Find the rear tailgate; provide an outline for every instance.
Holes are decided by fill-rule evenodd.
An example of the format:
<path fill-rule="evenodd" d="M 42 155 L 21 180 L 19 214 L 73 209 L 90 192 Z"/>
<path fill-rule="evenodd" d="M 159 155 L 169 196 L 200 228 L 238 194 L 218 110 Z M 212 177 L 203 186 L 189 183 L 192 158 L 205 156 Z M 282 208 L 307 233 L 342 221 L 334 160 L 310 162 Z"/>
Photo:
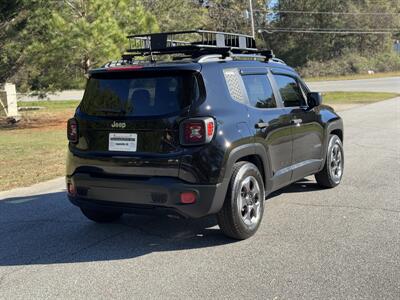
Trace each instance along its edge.
<path fill-rule="evenodd" d="M 70 144 L 70 148 L 75 157 L 76 166 L 81 170 L 90 167 L 94 167 L 100 172 L 119 174 L 151 176 L 178 176 L 180 159 L 182 148 L 179 141 L 179 122 L 186 117 L 190 107 L 199 97 L 200 91 L 195 71 L 177 71 L 161 72 L 137 71 L 135 72 L 111 72 L 95 74 L 89 79 L 83 99 L 76 113 L 79 131 L 79 140 L 77 144 Z"/>

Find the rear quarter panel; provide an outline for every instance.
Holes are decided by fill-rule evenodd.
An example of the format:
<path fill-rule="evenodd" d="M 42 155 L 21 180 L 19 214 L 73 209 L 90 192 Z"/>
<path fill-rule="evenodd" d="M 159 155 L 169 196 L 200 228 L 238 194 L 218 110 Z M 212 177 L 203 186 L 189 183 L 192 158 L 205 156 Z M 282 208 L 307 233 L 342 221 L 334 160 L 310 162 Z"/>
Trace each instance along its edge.
<path fill-rule="evenodd" d="M 192 107 L 189 113 L 190 117 L 203 116 L 208 116 L 213 117 L 216 123 L 215 135 L 211 143 L 205 146 L 195 147 L 187 147 L 181 161 L 181 177 L 185 177 L 187 181 L 212 184 L 220 182 L 223 180 L 226 169 L 226 165 L 230 152 L 234 149 L 242 145 L 253 143 L 253 138 L 248 126 L 248 110 L 246 106 L 232 99 L 229 93 L 224 77 L 223 72 L 224 62 L 218 63 L 203 64 L 202 71 L 202 75 L 206 92 L 206 97 L 204 102 L 199 105 Z"/>

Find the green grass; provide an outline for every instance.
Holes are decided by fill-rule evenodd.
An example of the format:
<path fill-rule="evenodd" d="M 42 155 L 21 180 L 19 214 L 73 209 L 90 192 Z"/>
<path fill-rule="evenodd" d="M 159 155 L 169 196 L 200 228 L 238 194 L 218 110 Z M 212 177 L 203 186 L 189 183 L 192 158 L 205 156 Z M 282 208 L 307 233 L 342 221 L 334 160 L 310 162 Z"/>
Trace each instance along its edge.
<path fill-rule="evenodd" d="M 79 101 L 36 101 L 32 102 L 19 102 L 17 106 L 39 106 L 45 108 L 35 111 L 22 111 L 22 119 L 17 127 L 9 128 L 0 128 L 0 191 L 30 185 L 57 177 L 65 174 L 65 156 L 67 147 L 66 128 L 66 120 L 73 116 L 74 109 L 79 105 Z"/>
<path fill-rule="evenodd" d="M 394 93 L 384 93 L 379 92 L 375 93 L 367 92 L 327 92 L 323 94 L 323 103 L 330 104 L 364 104 L 376 102 L 385 100 L 393 98 L 399 96 L 398 94 Z"/>
<path fill-rule="evenodd" d="M 394 72 L 376 73 L 372 75 L 366 74 L 356 74 L 337 76 L 333 76 L 315 77 L 305 78 L 305 81 L 309 82 L 318 81 L 330 81 L 345 80 L 366 79 L 382 78 L 387 77 L 393 77 L 400 76 L 400 71 L 396 71 Z"/>
<path fill-rule="evenodd" d="M 26 186 L 43 181 L 51 179 L 58 176 L 64 175 L 65 168 L 64 164 L 67 145 L 66 133 L 64 129 L 41 129 L 28 129 L 0 130 L 0 190 L 6 190 L 17 187 Z"/>
<path fill-rule="evenodd" d="M 76 108 L 78 105 L 80 101 L 70 100 L 72 101 L 65 100 L 63 101 L 37 101 L 21 102 L 23 101 L 18 102 L 18 106 L 21 107 L 34 106 L 43 107 L 50 110 L 60 110 Z"/>

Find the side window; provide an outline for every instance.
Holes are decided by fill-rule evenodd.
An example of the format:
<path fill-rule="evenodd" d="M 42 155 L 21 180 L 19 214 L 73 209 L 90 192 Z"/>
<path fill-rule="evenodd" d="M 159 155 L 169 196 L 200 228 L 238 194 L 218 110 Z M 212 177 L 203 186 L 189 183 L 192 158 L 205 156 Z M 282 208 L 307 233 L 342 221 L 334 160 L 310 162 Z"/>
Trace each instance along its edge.
<path fill-rule="evenodd" d="M 289 76 L 283 75 L 274 75 L 277 84 L 285 107 L 292 107 L 301 106 L 305 105 L 305 100 L 303 94 L 299 85 L 295 78 Z"/>
<path fill-rule="evenodd" d="M 276 108 L 276 103 L 272 88 L 266 74 L 258 74 L 256 75 L 246 75 L 242 76 L 249 100 L 251 105 L 258 108 Z"/>
<path fill-rule="evenodd" d="M 244 104 L 248 104 L 242 87 L 243 85 L 240 79 L 240 75 L 238 70 L 236 69 L 224 69 L 223 71 L 226 83 L 230 94 L 233 99 L 239 102 Z"/>

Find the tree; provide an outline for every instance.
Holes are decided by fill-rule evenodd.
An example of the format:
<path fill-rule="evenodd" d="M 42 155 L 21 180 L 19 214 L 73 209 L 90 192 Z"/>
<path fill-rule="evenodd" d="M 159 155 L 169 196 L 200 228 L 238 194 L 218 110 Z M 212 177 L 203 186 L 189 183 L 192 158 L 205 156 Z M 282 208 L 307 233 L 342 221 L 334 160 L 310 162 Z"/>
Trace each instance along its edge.
<path fill-rule="evenodd" d="M 196 29 L 201 29 L 205 27 L 207 23 L 207 9 L 199 4 L 197 1 L 183 0 L 142 0 L 143 4 L 146 10 L 156 17 L 160 31 L 166 32 L 167 31 L 176 31 Z"/>
<path fill-rule="evenodd" d="M 274 13 L 268 29 L 274 33 L 263 33 L 267 46 L 273 48 L 277 54 L 290 64 L 296 66 L 304 65 L 308 60 L 317 60 L 324 61 L 336 58 L 350 52 L 362 55 L 369 55 L 379 52 L 389 51 L 392 43 L 392 34 L 351 34 L 295 32 L 295 30 L 326 29 L 330 31 L 340 30 L 379 31 L 390 28 L 398 28 L 400 24 L 398 0 L 354 0 L 350 1 L 338 0 L 325 1 L 313 0 L 278 0 L 273 8 Z M 389 13 L 385 15 L 363 14 L 366 12 L 374 12 Z M 293 32 L 278 32 L 282 29 L 287 29 Z M 328 12 L 328 13 L 304 13 L 305 12 Z M 300 11 L 300 13 L 292 13 L 292 11 Z M 333 14 L 329 12 L 340 12 Z M 349 14 L 340 14 L 345 12 Z"/>
<path fill-rule="evenodd" d="M 94 66 L 98 66 L 112 59 L 118 59 L 127 45 L 126 34 L 139 33 L 157 31 L 158 27 L 155 18 L 145 10 L 139 1 L 133 0 L 67 0 L 51 2 L 39 0 L 29 2 L 30 11 L 24 27 L 18 31 L 18 37 L 13 39 L 6 48 L 18 47 L 19 53 L 20 66 L 17 71 L 8 78 L 17 83 L 20 90 L 33 90 L 44 91 L 74 88 L 82 85 L 84 77 L 88 70 Z"/>
<path fill-rule="evenodd" d="M 26 25 L 28 12 L 26 1 L 18 0 L 16 1 L 6 1 L 0 2 L 0 82 L 5 82 L 8 78 L 14 74 L 21 64 L 20 58 L 19 60 L 21 49 L 21 41 L 19 37 L 19 33 Z"/>
<path fill-rule="evenodd" d="M 251 20 L 245 16 L 246 10 L 249 11 L 249 0 L 215 0 L 213 1 L 209 1 L 208 14 L 209 21 L 207 23 L 206 28 L 212 30 L 231 32 L 246 34 L 251 34 Z M 255 22 L 256 27 L 264 26 L 266 7 L 268 1 L 262 0 L 252 0 L 253 5 Z"/>
<path fill-rule="evenodd" d="M 19 91 L 47 91 L 82 87 L 84 76 L 90 68 L 101 65 L 111 59 L 118 59 L 127 45 L 126 34 L 162 31 L 176 31 L 190 29 L 204 29 L 251 34 L 250 20 L 243 13 L 249 9 L 249 0 L 65 0 L 2 0 L 0 4 L 0 82 L 9 81 L 16 83 Z M 253 0 L 256 29 L 266 30 L 260 34 L 256 34 L 258 47 L 271 48 L 282 58 L 292 65 L 302 67 L 309 62 L 332 61 L 349 53 L 367 58 L 375 56 L 381 52 L 389 53 L 393 46 L 393 39 L 399 39 L 400 15 L 400 0 L 332 0 L 328 1 L 310 0 Z M 293 32 L 300 29 L 308 30 L 313 29 L 349 30 L 356 29 L 367 30 L 392 28 L 394 33 L 380 34 L 357 34 L 343 35 L 335 33 L 325 33 Z M 378 12 L 386 14 L 361 14 L 365 12 Z M 318 11 L 326 14 L 309 13 Z M 333 11 L 340 13 L 328 14 Z M 284 28 L 287 32 L 281 32 Z"/>
<path fill-rule="evenodd" d="M 161 31 L 169 31 L 195 29 L 203 29 L 251 34 L 250 20 L 245 17 L 245 11 L 250 9 L 248 0 L 175 0 L 166 1 L 160 0 L 144 0 L 143 2 L 146 9 L 156 16 Z M 255 15 L 259 26 L 262 26 L 265 19 L 259 11 L 262 8 L 265 14 L 266 8 L 266 0 L 253 0 L 253 4 L 255 11 Z"/>

